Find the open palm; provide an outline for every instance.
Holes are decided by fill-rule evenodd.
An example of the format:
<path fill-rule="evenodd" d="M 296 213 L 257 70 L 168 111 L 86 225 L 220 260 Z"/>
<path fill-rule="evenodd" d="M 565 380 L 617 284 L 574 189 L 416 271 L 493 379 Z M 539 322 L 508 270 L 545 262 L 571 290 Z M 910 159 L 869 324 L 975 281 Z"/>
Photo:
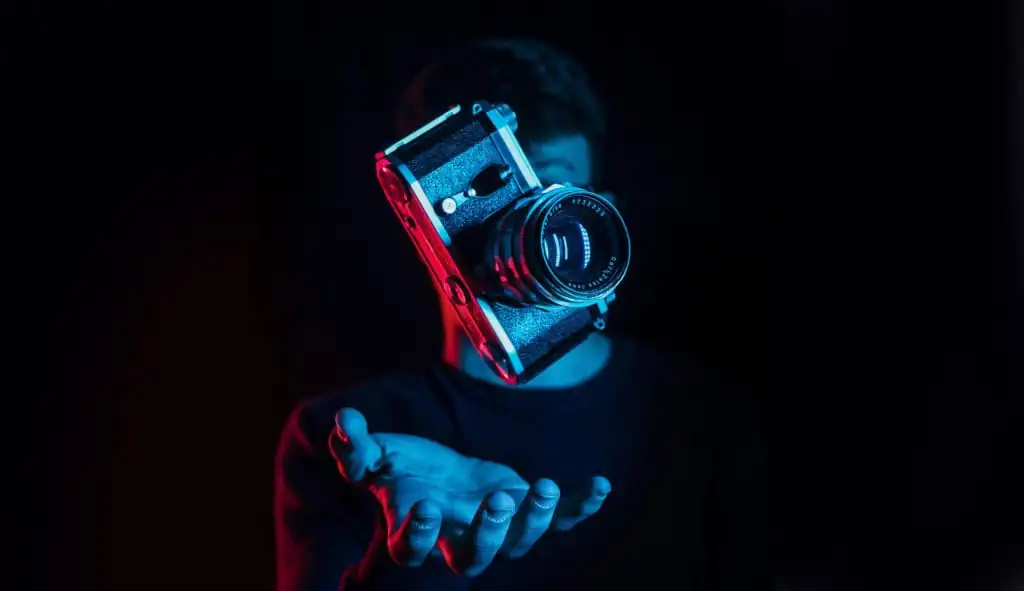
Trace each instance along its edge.
<path fill-rule="evenodd" d="M 419 566 L 436 547 L 454 572 L 471 576 L 483 571 L 499 551 L 513 558 L 523 555 L 551 527 L 564 531 L 597 512 L 610 490 L 610 484 L 603 477 L 595 477 L 587 489 L 561 500 L 558 486 L 551 480 L 541 479 L 531 485 L 510 468 L 501 464 L 465 456 L 439 443 L 414 435 L 369 432 L 365 417 L 355 409 L 345 408 L 338 413 L 331 448 L 343 477 L 351 483 L 366 487 L 376 496 L 384 512 L 388 529 L 388 551 L 395 561 L 406 566 Z"/>

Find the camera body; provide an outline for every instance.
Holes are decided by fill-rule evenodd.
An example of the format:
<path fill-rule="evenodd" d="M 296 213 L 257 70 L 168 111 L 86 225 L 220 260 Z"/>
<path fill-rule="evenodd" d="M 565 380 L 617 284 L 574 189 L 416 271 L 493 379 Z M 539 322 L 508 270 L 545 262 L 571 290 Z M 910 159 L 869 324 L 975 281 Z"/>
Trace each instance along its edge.
<path fill-rule="evenodd" d="M 478 102 L 457 106 L 375 156 L 378 182 L 429 270 L 433 280 L 459 318 L 466 334 L 492 370 L 508 384 L 524 384 L 586 339 L 591 332 L 604 329 L 608 306 L 629 265 L 629 234 L 615 206 L 599 195 L 579 188 L 556 185 L 543 187 L 514 134 L 517 126 L 515 114 L 507 105 Z"/>

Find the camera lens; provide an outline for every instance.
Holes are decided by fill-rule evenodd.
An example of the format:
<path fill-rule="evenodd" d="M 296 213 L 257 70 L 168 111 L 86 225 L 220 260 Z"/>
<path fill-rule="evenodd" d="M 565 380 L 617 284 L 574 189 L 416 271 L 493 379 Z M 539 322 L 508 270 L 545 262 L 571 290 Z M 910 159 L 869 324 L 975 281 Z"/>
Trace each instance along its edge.
<path fill-rule="evenodd" d="M 608 216 L 600 216 L 592 209 L 575 205 L 569 205 L 550 215 L 541 233 L 541 253 L 545 261 L 556 277 L 566 283 L 576 285 L 588 285 L 598 280 L 602 272 L 607 266 L 611 257 L 620 250 L 615 230 Z"/>
<path fill-rule="evenodd" d="M 494 269 L 499 274 L 505 292 L 527 303 L 546 304 L 575 307 L 588 305 L 609 295 L 624 278 L 630 257 L 629 233 L 621 216 L 610 202 L 596 194 L 572 187 L 557 187 L 520 202 L 497 225 L 493 245 Z"/>

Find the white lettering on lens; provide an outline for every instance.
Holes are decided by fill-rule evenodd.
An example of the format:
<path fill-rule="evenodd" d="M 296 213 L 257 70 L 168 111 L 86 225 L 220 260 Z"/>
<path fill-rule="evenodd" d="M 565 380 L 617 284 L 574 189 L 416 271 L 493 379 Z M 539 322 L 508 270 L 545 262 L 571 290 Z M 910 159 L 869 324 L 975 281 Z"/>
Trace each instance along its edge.
<path fill-rule="evenodd" d="M 606 210 L 602 205 L 591 199 L 574 197 L 570 201 L 572 205 L 576 205 L 584 207 L 593 211 L 600 217 L 606 216 Z"/>
<path fill-rule="evenodd" d="M 610 257 L 608 264 L 604 268 L 595 279 L 586 283 L 577 283 L 567 282 L 566 285 L 572 289 L 583 290 L 587 290 L 596 288 L 606 283 L 615 273 L 617 269 L 617 261 L 616 257 Z"/>

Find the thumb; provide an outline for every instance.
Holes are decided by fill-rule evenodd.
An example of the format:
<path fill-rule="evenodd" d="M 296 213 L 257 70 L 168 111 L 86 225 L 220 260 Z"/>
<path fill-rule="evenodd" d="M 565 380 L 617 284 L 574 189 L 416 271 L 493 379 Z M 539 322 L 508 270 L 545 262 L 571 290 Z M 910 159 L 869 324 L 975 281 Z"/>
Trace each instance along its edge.
<path fill-rule="evenodd" d="M 359 411 L 352 408 L 342 408 L 335 417 L 335 428 L 331 436 L 330 443 L 331 450 L 337 461 L 343 476 L 352 483 L 361 483 L 365 477 L 367 470 L 373 471 L 378 467 L 382 457 L 382 451 L 379 445 L 369 433 L 366 419 Z"/>

